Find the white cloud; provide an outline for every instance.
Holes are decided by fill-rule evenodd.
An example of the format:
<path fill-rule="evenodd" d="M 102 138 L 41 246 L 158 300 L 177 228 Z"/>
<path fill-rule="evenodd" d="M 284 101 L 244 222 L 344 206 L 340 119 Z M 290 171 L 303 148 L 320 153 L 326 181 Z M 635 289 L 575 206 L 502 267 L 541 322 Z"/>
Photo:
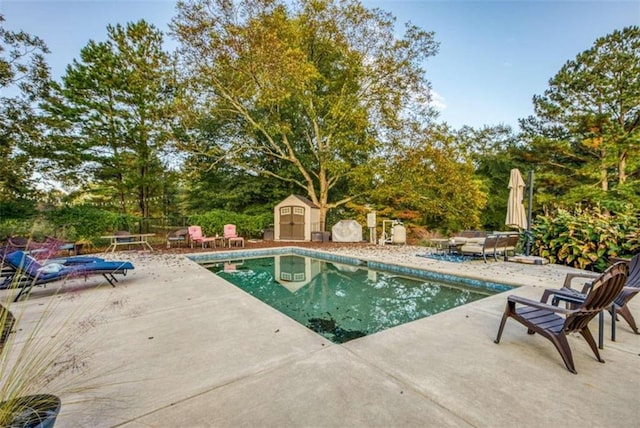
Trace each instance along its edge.
<path fill-rule="evenodd" d="M 431 98 L 430 105 L 438 110 L 442 111 L 443 110 L 447 108 L 447 106 L 445 102 L 445 98 L 435 90 L 431 90 Z"/>

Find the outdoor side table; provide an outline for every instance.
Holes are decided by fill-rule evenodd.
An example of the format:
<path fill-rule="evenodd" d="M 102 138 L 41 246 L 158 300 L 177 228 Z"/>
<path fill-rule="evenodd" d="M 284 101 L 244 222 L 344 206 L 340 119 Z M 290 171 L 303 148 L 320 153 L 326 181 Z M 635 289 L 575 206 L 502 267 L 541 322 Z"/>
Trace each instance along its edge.
<path fill-rule="evenodd" d="M 233 243 L 237 244 L 235 245 L 244 247 L 244 238 L 240 237 L 235 237 L 233 238 L 228 238 L 228 244 L 229 248 L 231 248 Z"/>

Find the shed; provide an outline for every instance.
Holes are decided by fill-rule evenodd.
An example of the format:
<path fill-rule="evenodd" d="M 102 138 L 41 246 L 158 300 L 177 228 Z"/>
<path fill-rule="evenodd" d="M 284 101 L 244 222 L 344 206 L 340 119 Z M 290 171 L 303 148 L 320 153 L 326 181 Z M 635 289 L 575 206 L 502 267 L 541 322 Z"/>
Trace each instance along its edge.
<path fill-rule="evenodd" d="M 320 232 L 320 210 L 318 206 L 305 197 L 297 195 L 290 195 L 274 207 L 274 230 L 275 240 L 311 241 L 312 232 Z"/>
<path fill-rule="evenodd" d="M 292 255 L 285 255 L 283 256 L 275 256 L 275 265 L 274 269 L 275 279 L 279 284 L 286 288 L 292 293 L 294 293 L 308 284 L 321 272 L 321 264 L 320 260 L 304 257 Z"/>

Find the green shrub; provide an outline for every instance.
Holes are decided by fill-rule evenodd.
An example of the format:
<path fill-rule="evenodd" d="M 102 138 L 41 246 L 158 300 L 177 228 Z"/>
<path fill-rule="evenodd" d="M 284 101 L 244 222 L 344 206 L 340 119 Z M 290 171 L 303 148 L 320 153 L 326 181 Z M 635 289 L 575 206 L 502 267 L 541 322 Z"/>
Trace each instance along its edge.
<path fill-rule="evenodd" d="M 251 215 L 221 210 L 213 210 L 205 213 L 189 216 L 188 221 L 190 225 L 197 225 L 201 226 L 205 235 L 210 236 L 217 234 L 222 235 L 225 224 L 235 224 L 238 235 L 248 238 L 258 238 L 262 236 L 262 231 L 266 228 L 273 224 L 273 213 L 267 213 L 255 215 Z"/>
<path fill-rule="evenodd" d="M 22 219 L 15 219 L 3 219 L 0 223 L 0 239 L 4 239 L 11 236 L 21 236 L 26 237 L 31 236 L 31 230 L 34 222 L 34 218 Z"/>
<path fill-rule="evenodd" d="M 611 258 L 632 254 L 640 248 L 638 241 L 639 226 L 637 214 L 630 210 L 613 215 L 597 207 L 588 209 L 577 207 L 573 212 L 560 208 L 554 212 L 536 217 L 535 221 L 532 225 L 533 245 L 533 253 L 549 259 L 553 263 L 558 263 L 579 268 L 602 272 L 609 265 Z"/>
<path fill-rule="evenodd" d="M 71 241 L 83 240 L 94 242 L 102 235 L 112 234 L 115 230 L 128 230 L 135 233 L 140 222 L 140 217 L 122 215 L 116 213 L 89 206 L 78 205 L 58 208 L 47 213 L 47 217 L 56 229 L 56 236 Z"/>

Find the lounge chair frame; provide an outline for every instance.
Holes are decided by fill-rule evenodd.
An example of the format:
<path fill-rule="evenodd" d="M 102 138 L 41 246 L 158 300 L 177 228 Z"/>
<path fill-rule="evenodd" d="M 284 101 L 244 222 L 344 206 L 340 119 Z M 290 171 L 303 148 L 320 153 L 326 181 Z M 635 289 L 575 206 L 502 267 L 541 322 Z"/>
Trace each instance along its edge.
<path fill-rule="evenodd" d="M 18 301 L 24 296 L 28 295 L 34 286 L 43 286 L 49 283 L 64 280 L 71 278 L 84 277 L 85 282 L 89 276 L 98 275 L 102 275 L 113 288 L 118 281 L 115 275 L 126 276 L 129 269 L 133 269 L 133 265 L 129 262 L 96 262 L 96 258 L 88 258 L 86 263 L 75 261 L 66 265 L 64 269 L 57 274 L 43 274 L 37 270 L 43 267 L 36 261 L 27 257 L 28 256 L 20 251 L 10 257 L 6 254 L 2 264 L 11 268 L 12 270 L 9 274 L 5 276 L 0 286 L 0 288 L 4 288 L 15 287 L 21 289 L 14 298 L 14 302 Z M 21 261 L 18 263 L 15 261 L 19 258 Z M 103 263 L 110 263 L 108 266 Z"/>
<path fill-rule="evenodd" d="M 463 255 L 483 256 L 482 257 L 485 263 L 487 262 L 487 257 L 492 256 L 494 261 L 498 261 L 498 256 L 502 255 L 506 261 L 509 252 L 515 252 L 520 236 L 516 233 L 504 232 L 496 233 L 487 235 L 482 243 L 476 242 L 467 242 L 462 245 L 458 251 Z"/>

